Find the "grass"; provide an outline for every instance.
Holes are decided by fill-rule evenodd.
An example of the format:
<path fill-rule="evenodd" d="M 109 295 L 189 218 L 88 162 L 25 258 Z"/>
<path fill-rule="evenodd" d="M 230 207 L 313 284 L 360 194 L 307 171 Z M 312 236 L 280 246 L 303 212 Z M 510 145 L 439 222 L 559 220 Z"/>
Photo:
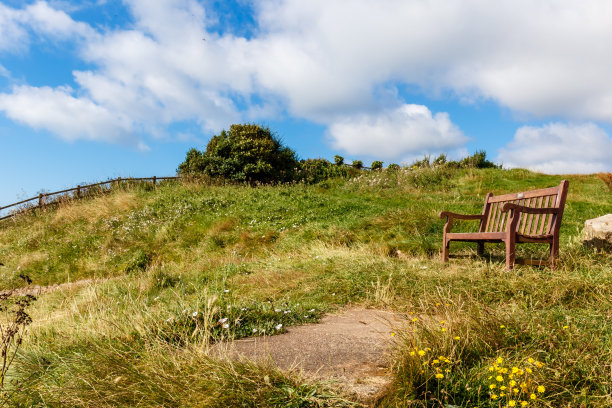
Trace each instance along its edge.
<path fill-rule="evenodd" d="M 393 383 L 369 404 L 382 407 L 431 406 L 497 407 L 524 401 L 530 406 L 612 406 L 612 332 L 609 312 L 612 308 L 612 261 L 609 255 L 584 248 L 579 241 L 584 220 L 612 212 L 609 188 L 596 176 L 567 176 L 571 185 L 562 226 L 560 268 L 553 270 L 524 266 L 505 272 L 502 245 L 489 245 L 484 258 L 476 258 L 473 245 L 454 243 L 451 251 L 462 256 L 445 265 L 438 260 L 443 223 L 436 215 L 440 210 L 479 213 L 486 192 L 502 193 L 558 185 L 560 178 L 519 170 L 449 170 L 433 168 L 393 173 L 370 172 L 350 180 L 329 180 L 313 186 L 301 185 L 268 187 L 216 186 L 165 183 L 155 189 L 141 184 L 19 218 L 0 225 L 1 288 L 20 285 L 19 274 L 27 274 L 39 285 L 60 284 L 88 278 L 98 279 L 90 284 L 67 286 L 41 296 L 31 308 L 32 325 L 9 375 L 10 405 L 46 407 L 133 406 L 242 406 L 295 407 L 360 406 L 367 403 L 338 386 L 282 372 L 267 364 L 233 360 L 210 354 L 210 345 L 221 340 L 281 332 L 290 325 L 317 321 L 324 313 L 350 305 L 383 308 L 406 314 L 406 326 L 399 328 L 392 363 Z M 544 246 L 519 245 L 518 257 L 546 257 Z M 512 367 L 523 370 L 526 387 L 510 387 Z M 529 358 L 544 364 L 532 368 Z"/>

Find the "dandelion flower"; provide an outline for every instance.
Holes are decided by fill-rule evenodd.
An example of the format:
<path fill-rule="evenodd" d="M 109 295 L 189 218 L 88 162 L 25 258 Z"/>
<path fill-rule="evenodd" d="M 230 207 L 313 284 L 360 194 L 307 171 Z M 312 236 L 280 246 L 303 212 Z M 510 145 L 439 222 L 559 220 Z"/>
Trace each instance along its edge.
<path fill-rule="evenodd" d="M 490 384 L 489 388 L 491 389 L 495 389 L 496 388 L 496 384 L 492 383 L 494 384 Z"/>
<path fill-rule="evenodd" d="M 526 372 L 531 374 L 533 372 L 531 368 L 527 367 L 526 370 Z"/>
<path fill-rule="evenodd" d="M 534 359 L 530 357 L 529 359 L 528 357 L 528 362 L 532 364 L 536 361 Z"/>
<path fill-rule="evenodd" d="M 499 357 L 498 359 L 497 357 L 497 362 L 498 364 L 502 364 L 504 360 L 502 359 L 504 358 Z"/>
<path fill-rule="evenodd" d="M 519 389 L 517 388 L 513 388 L 512 390 L 514 394 L 518 394 L 519 393 Z"/>
<path fill-rule="evenodd" d="M 432 363 L 433 364 L 438 364 L 441 362 L 437 359 L 434 359 Z"/>
<path fill-rule="evenodd" d="M 536 394 L 532 393 L 531 395 L 530 393 L 530 399 L 532 400 L 536 400 L 537 397 Z"/>
<path fill-rule="evenodd" d="M 414 322 L 418 321 L 418 318 L 414 318 L 413 317 L 412 322 Z"/>
<path fill-rule="evenodd" d="M 511 407 L 512 407 L 516 406 L 516 402 L 515 400 L 511 400 L 508 402 L 508 406 Z"/>
<path fill-rule="evenodd" d="M 394 331 L 392 334 L 391 332 L 391 337 L 394 337 L 395 335 Z"/>
<path fill-rule="evenodd" d="M 445 321 L 440 321 L 440 324 L 443 325 L 445 324 Z"/>
<path fill-rule="evenodd" d="M 500 388 L 500 390 L 504 391 L 504 389 L 505 391 L 507 387 L 502 385 Z"/>
<path fill-rule="evenodd" d="M 500 325 L 500 328 L 503 329 L 505 328 L 505 325 Z"/>
<path fill-rule="evenodd" d="M 425 355 L 425 351 L 423 350 L 419 350 L 418 353 L 419 356 L 423 356 Z"/>
<path fill-rule="evenodd" d="M 528 404 L 528 402 L 526 401 L 521 401 L 520 404 L 522 407 L 526 407 Z"/>
<path fill-rule="evenodd" d="M 441 331 L 444 332 L 446 331 L 446 328 L 442 328 Z"/>
<path fill-rule="evenodd" d="M 491 397 L 491 399 L 495 400 L 499 397 L 495 394 L 492 394 Z"/>
<path fill-rule="evenodd" d="M 539 393 L 544 393 L 545 391 L 545 387 L 541 385 L 537 387 L 538 394 Z"/>
<path fill-rule="evenodd" d="M 457 336 L 453 339 L 458 340 L 460 340 L 460 338 L 461 337 Z"/>
<path fill-rule="evenodd" d="M 513 368 L 512 366 L 512 372 L 513 374 L 518 372 L 519 370 L 519 368 L 514 366 Z"/>
<path fill-rule="evenodd" d="M 509 383 L 510 386 L 512 387 L 516 385 L 516 381 L 515 380 L 511 380 Z"/>
<path fill-rule="evenodd" d="M 444 377 L 445 376 L 441 373 L 437 373 L 435 376 L 436 379 L 443 379 Z"/>
<path fill-rule="evenodd" d="M 489 371 L 493 371 L 496 369 L 492 366 L 490 366 L 489 369 Z"/>
<path fill-rule="evenodd" d="M 494 378 L 499 382 L 503 382 L 503 376 L 499 375 Z"/>
<path fill-rule="evenodd" d="M 565 329 L 563 330 L 568 329 L 568 326 L 566 325 L 561 328 Z"/>
<path fill-rule="evenodd" d="M 414 356 L 415 354 L 415 352 L 414 351 L 410 351 L 410 354 L 409 352 L 410 356 Z"/>

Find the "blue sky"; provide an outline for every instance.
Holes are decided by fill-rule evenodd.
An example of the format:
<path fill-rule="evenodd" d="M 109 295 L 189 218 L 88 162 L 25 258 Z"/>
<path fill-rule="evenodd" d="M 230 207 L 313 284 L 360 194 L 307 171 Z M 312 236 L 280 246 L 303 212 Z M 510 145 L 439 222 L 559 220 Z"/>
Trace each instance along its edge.
<path fill-rule="evenodd" d="M 554 174 L 612 171 L 612 53 L 612 3 L 605 0 L 502 0 L 494 2 L 482 0 L 348 0 L 331 2 L 327 0 L 123 0 L 40 1 L 0 0 L 0 135 L 2 144 L 0 206 L 36 194 L 114 177 L 172 175 L 190 147 L 204 148 L 210 137 L 233 123 L 254 122 L 270 126 L 302 158 L 343 156 L 348 160 L 408 163 L 423 156 L 444 153 L 456 159 L 484 148 L 489 158 L 508 167 L 523 167 Z"/>

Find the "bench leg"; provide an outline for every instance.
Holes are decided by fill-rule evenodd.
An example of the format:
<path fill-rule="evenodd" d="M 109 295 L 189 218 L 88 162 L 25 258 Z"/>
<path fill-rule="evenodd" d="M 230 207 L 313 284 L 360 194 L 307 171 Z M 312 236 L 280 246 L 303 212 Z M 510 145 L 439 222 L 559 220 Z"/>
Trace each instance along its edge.
<path fill-rule="evenodd" d="M 445 239 L 444 239 L 443 243 L 442 254 L 442 262 L 448 262 L 449 258 L 449 248 L 450 242 Z"/>
<path fill-rule="evenodd" d="M 482 256 L 483 256 L 484 252 L 484 242 L 478 242 L 477 245 L 477 255 Z"/>
<path fill-rule="evenodd" d="M 555 265 L 556 258 L 558 258 L 559 250 L 559 246 L 558 241 L 557 241 L 553 239 L 553 241 L 550 245 L 550 255 L 549 260 L 551 269 L 554 269 Z"/>
<path fill-rule="evenodd" d="M 516 253 L 515 255 L 515 238 L 513 237 L 509 237 L 505 243 L 506 247 L 506 269 L 508 270 L 512 270 L 514 266 Z"/>

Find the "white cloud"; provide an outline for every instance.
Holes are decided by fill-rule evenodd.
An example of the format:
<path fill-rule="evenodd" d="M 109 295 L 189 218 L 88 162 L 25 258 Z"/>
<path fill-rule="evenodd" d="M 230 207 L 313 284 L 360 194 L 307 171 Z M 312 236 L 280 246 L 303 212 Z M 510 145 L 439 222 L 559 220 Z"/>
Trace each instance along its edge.
<path fill-rule="evenodd" d="M 334 147 L 353 155 L 365 155 L 387 160 L 404 159 L 428 153 L 436 153 L 453 151 L 462 147 L 468 139 L 450 119 L 447 113 L 437 113 L 433 115 L 427 107 L 420 105 L 406 105 L 378 113 L 346 116 L 338 119 L 331 124 L 328 132 L 333 142 Z"/>
<path fill-rule="evenodd" d="M 128 143 L 145 149 L 134 133 L 129 119 L 95 104 L 86 98 L 76 98 L 71 95 L 71 90 L 67 88 L 59 88 L 20 86 L 14 88 L 11 94 L 0 94 L 0 109 L 11 119 L 28 125 L 36 129 L 49 131 L 68 141 L 74 141 L 79 139 L 92 140 L 107 140 L 122 143 Z"/>
<path fill-rule="evenodd" d="M 20 25 L 19 18 L 20 15 L 19 11 L 15 10 L 0 3 L 0 51 L 16 51 L 24 48 L 27 43 L 28 36 L 26 30 Z"/>
<path fill-rule="evenodd" d="M 551 123 L 540 127 L 525 126 L 518 129 L 512 142 L 499 151 L 498 161 L 502 162 L 505 168 L 520 167 L 551 174 L 592 173 L 604 171 L 612 171 L 612 138 L 601 128 L 593 123 L 575 124 Z"/>
<path fill-rule="evenodd" d="M 398 130 L 397 123 L 421 126 L 426 137 L 401 137 L 402 154 L 415 154 L 462 147 L 458 129 L 441 130 L 442 114 L 430 115 L 431 119 L 407 119 L 405 101 L 381 96 L 378 90 L 409 84 L 429 93 L 448 92 L 464 100 L 490 99 L 517 112 L 529 116 L 612 122 L 612 55 L 607 48 L 612 39 L 612 3 L 604 0 L 509 0 L 417 1 L 395 0 L 349 0 L 335 3 L 327 0 L 262 0 L 254 3 L 258 28 L 250 39 L 208 31 L 211 18 L 202 0 L 126 0 L 134 23 L 122 29 L 97 31 L 47 2 L 38 2 L 17 10 L 0 4 L 0 51 L 20 49 L 27 45 L 29 30 L 53 40 L 80 39 L 77 47 L 80 57 L 94 68 L 73 73 L 79 88 L 72 98 L 116 117 L 124 117 L 131 127 L 155 134 L 163 133 L 165 126 L 178 121 L 195 121 L 206 131 L 217 131 L 235 121 L 264 119 L 285 110 L 291 115 L 329 126 L 337 147 L 353 152 L 372 145 L 387 156 L 383 146 L 388 139 L 380 129 Z M 368 141 L 347 136 L 352 125 L 346 118 L 356 119 L 362 128 L 371 130 Z M 15 94 L 2 94 L 4 100 L 20 97 Z M 254 100 L 260 101 L 257 105 L 244 107 Z"/>

